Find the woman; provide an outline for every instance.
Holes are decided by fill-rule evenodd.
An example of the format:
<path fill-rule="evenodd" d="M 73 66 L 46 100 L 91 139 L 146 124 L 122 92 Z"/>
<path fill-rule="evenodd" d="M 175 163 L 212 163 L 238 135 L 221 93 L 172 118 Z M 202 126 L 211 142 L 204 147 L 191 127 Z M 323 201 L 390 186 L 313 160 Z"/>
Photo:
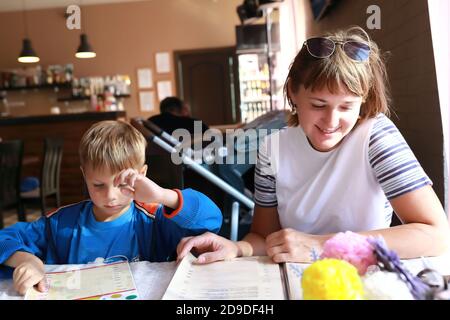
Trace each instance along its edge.
<path fill-rule="evenodd" d="M 209 233 L 200 236 L 182 239 L 178 247 L 179 260 L 193 248 L 199 253 L 198 262 L 204 263 L 241 256 L 268 255 L 276 262 L 310 262 L 312 249 L 319 253 L 324 242 L 338 232 L 350 230 L 365 235 L 381 235 L 390 247 L 402 258 L 439 255 L 448 248 L 450 234 L 444 210 L 432 188 L 432 184 L 398 130 L 386 116 L 389 102 L 386 72 L 378 47 L 360 27 L 352 27 L 347 30 L 307 40 L 293 62 L 284 86 L 286 96 L 292 110 L 288 128 L 270 136 L 260 146 L 255 174 L 255 208 L 251 231 L 243 240 L 236 243 Z M 393 209 L 404 224 L 390 228 Z"/>

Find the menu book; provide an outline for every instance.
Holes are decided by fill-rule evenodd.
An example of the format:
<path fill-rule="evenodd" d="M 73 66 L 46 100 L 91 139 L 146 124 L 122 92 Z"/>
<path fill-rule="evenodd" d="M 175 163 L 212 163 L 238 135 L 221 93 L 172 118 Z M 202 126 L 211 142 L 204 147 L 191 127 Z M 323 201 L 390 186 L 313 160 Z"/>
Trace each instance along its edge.
<path fill-rule="evenodd" d="M 308 264 L 292 263 L 280 264 L 274 263 L 268 256 L 244 257 L 201 265 L 195 263 L 196 258 L 190 253 L 180 263 L 164 295 L 162 300 L 183 300 L 187 299 L 196 300 L 270 300 L 301 299 L 300 282 L 302 271 Z"/>
<path fill-rule="evenodd" d="M 84 265 L 80 267 L 73 267 L 69 270 L 58 272 L 50 272 L 46 273 L 46 278 L 48 290 L 45 292 L 39 292 L 33 287 L 28 290 L 25 296 L 25 300 L 131 300 L 138 299 L 138 294 L 128 261 L 123 261 L 107 264 Z"/>

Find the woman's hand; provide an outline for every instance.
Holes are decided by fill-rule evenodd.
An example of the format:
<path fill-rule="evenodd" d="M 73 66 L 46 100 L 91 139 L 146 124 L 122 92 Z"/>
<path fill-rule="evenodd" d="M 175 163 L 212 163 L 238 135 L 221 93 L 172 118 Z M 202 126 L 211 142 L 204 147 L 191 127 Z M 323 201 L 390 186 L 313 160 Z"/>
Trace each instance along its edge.
<path fill-rule="evenodd" d="M 45 279 L 45 274 L 44 265 L 40 259 L 36 258 L 34 259 L 29 259 L 23 262 L 16 267 L 13 273 L 13 284 L 15 289 L 19 294 L 24 295 L 26 294 L 27 290 L 37 284 L 37 291 L 43 292 L 47 290 L 47 287 Z"/>
<path fill-rule="evenodd" d="M 197 259 L 197 264 L 203 264 L 210 263 L 215 261 L 231 259 L 237 257 L 240 249 L 236 243 L 210 232 L 207 232 L 199 236 L 186 237 L 181 240 L 177 247 L 177 261 L 183 259 L 193 248 L 196 253 L 200 254 Z"/>
<path fill-rule="evenodd" d="M 286 262 L 312 262 L 312 249 L 320 253 L 323 244 L 326 240 L 326 236 L 312 235 L 300 232 L 290 228 L 286 228 L 270 234 L 266 239 L 266 251 L 268 256 L 272 258 L 273 261 L 277 263 Z"/>

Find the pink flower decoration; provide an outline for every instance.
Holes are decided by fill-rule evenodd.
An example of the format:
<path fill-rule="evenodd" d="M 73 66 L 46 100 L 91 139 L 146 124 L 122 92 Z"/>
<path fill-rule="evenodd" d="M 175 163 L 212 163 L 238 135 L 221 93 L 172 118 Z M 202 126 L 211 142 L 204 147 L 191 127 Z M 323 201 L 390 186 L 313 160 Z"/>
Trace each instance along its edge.
<path fill-rule="evenodd" d="M 345 233 L 341 232 L 326 241 L 323 247 L 323 251 L 320 257 L 321 259 L 326 258 L 333 258 L 345 260 L 357 268 L 359 275 L 365 275 L 368 266 L 377 264 L 377 260 L 375 255 L 373 246 L 367 241 L 366 237 L 347 230 Z"/>

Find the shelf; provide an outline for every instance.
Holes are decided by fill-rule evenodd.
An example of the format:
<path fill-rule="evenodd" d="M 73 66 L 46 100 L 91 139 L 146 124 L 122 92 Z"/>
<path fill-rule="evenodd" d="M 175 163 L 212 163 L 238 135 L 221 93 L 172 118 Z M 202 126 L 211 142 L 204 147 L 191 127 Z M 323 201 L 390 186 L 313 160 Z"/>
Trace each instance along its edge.
<path fill-rule="evenodd" d="M 57 84 L 48 84 L 36 85 L 28 86 L 14 87 L 10 87 L 6 88 L 0 87 L 0 91 L 12 91 L 27 90 L 42 89 L 46 89 L 65 88 L 71 88 L 71 83 L 61 83 Z"/>
<path fill-rule="evenodd" d="M 244 98 L 240 101 L 243 103 L 261 102 L 265 101 L 269 101 L 270 99 L 270 97 L 268 96 L 266 97 L 260 97 L 248 98 Z"/>
<path fill-rule="evenodd" d="M 266 101 L 270 101 L 270 96 L 267 95 L 267 96 L 260 97 L 262 96 L 256 97 L 242 97 L 241 102 L 242 103 L 262 102 Z M 272 95 L 272 100 L 281 100 L 281 97 L 280 97 L 276 95 Z"/>
<path fill-rule="evenodd" d="M 267 76 L 268 77 L 264 76 L 260 76 L 262 77 L 254 76 L 256 77 L 244 77 L 240 78 L 240 82 L 255 81 L 269 81 L 269 77 Z"/>
<path fill-rule="evenodd" d="M 79 101 L 90 100 L 90 96 L 83 96 L 81 97 L 69 97 L 59 98 L 56 100 L 62 102 L 69 101 Z M 129 98 L 130 96 L 130 94 L 123 94 L 119 95 L 114 95 L 115 98 Z M 97 96 L 103 96 L 103 94 L 101 94 Z"/>

